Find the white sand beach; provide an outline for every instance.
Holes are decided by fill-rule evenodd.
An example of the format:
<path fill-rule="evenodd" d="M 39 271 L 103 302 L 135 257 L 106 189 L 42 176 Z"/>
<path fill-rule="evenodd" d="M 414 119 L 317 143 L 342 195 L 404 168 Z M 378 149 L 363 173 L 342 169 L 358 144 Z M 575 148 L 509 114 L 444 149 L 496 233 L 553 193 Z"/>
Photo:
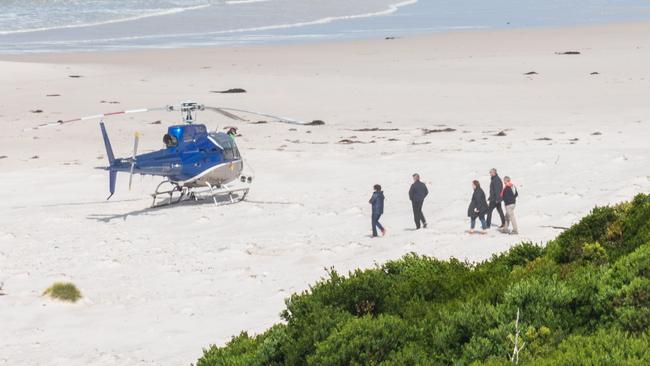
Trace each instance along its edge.
<path fill-rule="evenodd" d="M 615 203 L 650 189 L 650 22 L 582 27 L 467 31 L 402 38 L 286 45 L 126 51 L 122 52 L 0 56 L 0 283 L 0 365 L 188 365 L 200 356 L 202 347 L 223 343 L 242 330 L 257 333 L 279 321 L 286 297 L 306 289 L 332 267 L 342 272 L 367 267 L 413 252 L 443 259 L 483 260 L 521 241 L 544 243 L 581 218 L 595 206 Z M 249 197 L 240 204 L 216 207 L 209 201 L 149 210 L 150 195 L 160 179 L 135 176 L 133 190 L 127 190 L 128 175 L 119 175 L 116 195 L 107 202 L 108 182 L 105 152 L 96 120 L 32 131 L 23 130 L 45 122 L 119 110 L 175 104 L 183 100 L 253 110 L 305 120 L 324 120 L 325 126 L 235 123 L 204 111 L 198 118 L 211 129 L 234 125 L 240 127 L 239 148 L 256 174 Z M 517 209 L 520 236 L 507 236 L 492 230 L 485 236 L 469 236 L 467 212 L 473 178 L 489 185 L 488 170 L 493 167 L 512 178 L 520 193 Z M 178 114 L 158 112 L 115 117 L 105 121 L 117 156 L 131 155 L 134 131 L 141 131 L 140 152 L 161 149 L 166 126 L 180 122 Z M 430 192 L 424 208 L 430 228 L 415 232 L 407 192 L 414 172 L 420 173 Z M 386 238 L 370 239 L 370 197 L 374 183 L 383 185 L 387 201 L 382 223 L 389 229 Z M 75 282 L 84 296 L 76 305 L 59 302 L 40 296 L 55 281 Z M 217 94 L 210 91 L 244 87 L 246 94 Z M 448 127 L 454 131 L 423 133 Z M 580 55 L 556 54 L 576 50 Z M 359 143 L 341 144 L 344 138 Z"/>

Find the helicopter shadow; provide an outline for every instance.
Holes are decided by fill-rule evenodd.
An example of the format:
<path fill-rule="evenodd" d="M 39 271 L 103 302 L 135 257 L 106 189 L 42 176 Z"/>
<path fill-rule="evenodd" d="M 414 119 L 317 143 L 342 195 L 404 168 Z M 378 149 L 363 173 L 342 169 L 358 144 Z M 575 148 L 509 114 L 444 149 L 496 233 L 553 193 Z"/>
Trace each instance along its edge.
<path fill-rule="evenodd" d="M 94 220 L 100 222 L 108 223 L 114 220 L 122 219 L 124 222 L 130 216 L 142 216 L 152 214 L 159 212 L 163 212 L 167 210 L 182 206 L 187 207 L 197 207 L 207 205 L 212 205 L 218 207 L 234 204 L 240 202 L 244 202 L 238 200 L 239 196 L 234 195 L 235 200 L 233 203 L 228 196 L 215 196 L 216 204 L 212 198 L 203 198 L 198 200 L 188 199 L 178 202 L 169 203 L 169 199 L 165 199 L 155 206 L 151 206 L 144 208 L 123 213 L 113 214 L 92 214 L 87 216 L 87 219 Z"/>

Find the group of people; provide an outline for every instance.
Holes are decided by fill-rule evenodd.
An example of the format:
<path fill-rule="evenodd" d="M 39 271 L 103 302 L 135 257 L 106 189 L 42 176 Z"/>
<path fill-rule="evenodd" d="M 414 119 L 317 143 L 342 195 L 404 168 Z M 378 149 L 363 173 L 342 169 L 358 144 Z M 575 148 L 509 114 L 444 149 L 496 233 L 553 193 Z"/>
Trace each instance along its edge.
<path fill-rule="evenodd" d="M 491 226 L 492 214 L 495 208 L 500 216 L 501 224 L 499 231 L 505 234 L 518 234 L 518 227 L 514 213 L 518 193 L 510 177 L 506 176 L 501 180 L 495 168 L 490 170 L 491 180 L 490 184 L 489 197 L 487 198 L 477 179 L 472 182 L 473 193 L 468 210 L 468 215 L 470 219 L 470 235 L 478 232 L 475 230 L 477 218 L 481 224 L 481 230 L 477 233 L 485 234 Z M 425 184 L 420 180 L 420 176 L 416 172 L 413 176 L 413 183 L 409 190 L 409 198 L 412 204 L 414 218 L 416 229 L 427 228 L 427 223 L 422 210 L 424 201 L 428 194 L 428 190 Z M 386 230 L 378 220 L 383 214 L 385 197 L 381 185 L 375 183 L 373 193 L 369 201 L 372 207 L 372 237 L 377 237 L 379 232 L 382 236 L 386 234 Z M 503 210 L 505 204 L 505 215 Z"/>
<path fill-rule="evenodd" d="M 518 235 L 518 227 L 514 212 L 518 195 L 518 192 L 510 177 L 505 176 L 502 181 L 498 174 L 496 169 L 490 169 L 491 180 L 490 185 L 489 196 L 486 201 L 485 193 L 476 179 L 472 183 L 473 192 L 468 211 L 468 215 L 470 218 L 470 234 L 476 233 L 475 228 L 477 219 L 479 219 L 481 226 L 479 233 L 485 234 L 487 229 L 491 228 L 492 220 L 492 214 L 495 208 L 500 216 L 501 224 L 499 231 L 506 234 Z M 505 205 L 505 216 L 503 210 L 503 205 Z"/>

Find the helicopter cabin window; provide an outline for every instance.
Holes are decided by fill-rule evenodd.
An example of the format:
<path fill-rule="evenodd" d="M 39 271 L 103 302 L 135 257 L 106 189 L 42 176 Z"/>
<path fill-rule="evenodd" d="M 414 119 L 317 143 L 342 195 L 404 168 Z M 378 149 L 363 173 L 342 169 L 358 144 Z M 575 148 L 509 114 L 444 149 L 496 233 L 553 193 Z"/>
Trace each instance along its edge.
<path fill-rule="evenodd" d="M 189 126 L 185 126 L 183 134 L 183 142 L 190 142 L 203 135 L 207 134 L 207 132 L 205 126 L 201 125 L 187 125 Z"/>
<path fill-rule="evenodd" d="M 188 128 L 191 126 L 187 126 L 184 131 L 183 136 L 183 142 L 189 142 L 193 140 L 194 138 L 195 132 L 193 128 Z"/>
<path fill-rule="evenodd" d="M 240 154 L 235 143 L 232 138 L 225 134 L 219 133 L 216 137 L 217 142 L 223 149 L 224 159 L 229 160 L 238 159 L 240 158 Z"/>
<path fill-rule="evenodd" d="M 167 148 L 169 148 L 176 147 L 178 144 L 178 139 L 174 136 L 169 134 L 165 134 L 163 138 L 163 142 Z"/>

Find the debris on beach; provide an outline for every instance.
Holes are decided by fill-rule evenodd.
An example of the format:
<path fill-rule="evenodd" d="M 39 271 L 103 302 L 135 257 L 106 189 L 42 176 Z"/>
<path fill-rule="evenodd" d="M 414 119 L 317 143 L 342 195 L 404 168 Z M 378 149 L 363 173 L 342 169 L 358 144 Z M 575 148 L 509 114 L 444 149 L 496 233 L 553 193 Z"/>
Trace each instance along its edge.
<path fill-rule="evenodd" d="M 241 88 L 233 88 L 229 89 L 221 91 L 209 91 L 212 93 L 246 93 L 246 90 Z"/>
<path fill-rule="evenodd" d="M 502 137 L 507 136 L 506 132 L 505 131 L 501 131 L 496 134 L 494 136 Z"/>
<path fill-rule="evenodd" d="M 413 142 L 410 144 L 415 146 L 419 145 L 427 145 L 432 143 L 429 141 L 425 141 L 427 142 Z"/>
<path fill-rule="evenodd" d="M 37 155 L 35 155 L 30 158 L 30 159 L 34 160 L 35 159 L 39 159 L 39 156 Z"/>
<path fill-rule="evenodd" d="M 598 131 L 594 132 L 590 135 L 594 136 L 598 136 L 602 135 L 602 133 Z"/>
<path fill-rule="evenodd" d="M 390 138 L 386 141 L 396 142 L 394 141 L 400 141 L 399 139 L 395 138 Z"/>
<path fill-rule="evenodd" d="M 269 122 L 262 120 L 259 121 L 251 122 L 251 124 L 266 124 Z"/>
<path fill-rule="evenodd" d="M 46 97 L 58 97 L 61 95 L 59 94 L 47 94 Z"/>
<path fill-rule="evenodd" d="M 399 128 L 379 128 L 376 127 L 372 128 L 366 128 L 354 129 L 351 131 L 362 132 L 378 132 L 395 131 L 399 131 Z"/>
<path fill-rule="evenodd" d="M 338 141 L 339 144 L 372 144 L 377 142 L 375 140 L 371 140 L 367 142 L 356 140 L 352 140 L 357 137 L 355 136 L 352 137 L 343 139 Z"/>
<path fill-rule="evenodd" d="M 80 75 L 69 75 L 70 78 L 81 78 L 84 76 Z"/>
<path fill-rule="evenodd" d="M 163 122 L 161 120 L 157 120 L 150 123 L 152 125 L 159 125 Z"/>
<path fill-rule="evenodd" d="M 579 141 L 579 138 L 573 138 L 568 141 L 575 142 Z"/>
<path fill-rule="evenodd" d="M 550 141 L 553 139 L 546 137 L 543 137 L 539 138 L 535 139 L 535 140 L 540 141 Z"/>
<path fill-rule="evenodd" d="M 321 120 L 313 120 L 313 121 L 306 124 L 304 124 L 310 126 L 325 125 L 325 122 Z"/>
<path fill-rule="evenodd" d="M 30 110 L 31 113 L 41 113 L 44 111 L 40 109 L 36 109 L 34 110 Z"/>
<path fill-rule="evenodd" d="M 386 39 L 384 40 L 394 40 L 397 38 L 393 36 L 388 36 L 384 38 Z"/>
<path fill-rule="evenodd" d="M 535 71 L 531 71 L 524 74 L 525 75 L 537 75 L 539 74 Z"/>
<path fill-rule="evenodd" d="M 434 133 L 454 132 L 457 130 L 449 127 L 446 128 L 440 129 L 432 129 L 422 128 L 423 134 L 424 135 L 426 135 Z"/>
<path fill-rule="evenodd" d="M 599 75 L 599 72 L 593 71 L 595 72 L 591 72 L 590 75 Z"/>
<path fill-rule="evenodd" d="M 3 159 L 5 159 L 9 157 L 5 155 L 1 155 L 3 156 L 0 156 L 0 160 Z"/>
<path fill-rule="evenodd" d="M 557 52 L 554 54 L 561 55 L 579 55 L 582 53 L 578 51 L 565 51 L 563 52 Z"/>

